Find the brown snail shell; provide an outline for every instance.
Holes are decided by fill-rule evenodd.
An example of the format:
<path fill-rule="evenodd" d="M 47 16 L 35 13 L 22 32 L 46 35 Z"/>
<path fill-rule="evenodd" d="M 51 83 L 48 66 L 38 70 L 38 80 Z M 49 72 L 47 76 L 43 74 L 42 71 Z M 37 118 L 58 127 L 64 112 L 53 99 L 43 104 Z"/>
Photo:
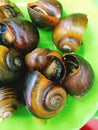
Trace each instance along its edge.
<path fill-rule="evenodd" d="M 53 40 L 55 45 L 62 50 L 66 52 L 68 52 L 75 51 L 79 49 L 82 43 L 83 36 L 86 29 L 88 23 L 88 19 L 86 14 L 80 13 L 73 13 L 75 14 L 71 14 L 67 16 L 60 20 L 60 21 L 56 26 L 53 33 Z"/>
<path fill-rule="evenodd" d="M 35 23 L 38 27 L 43 28 L 49 28 L 53 27 L 57 24 L 61 17 L 62 11 L 62 7 L 59 1 L 53 0 L 38 0 L 40 1 L 29 3 L 28 4 L 28 12 L 31 19 L 33 23 Z"/>
<path fill-rule="evenodd" d="M 1 34 L 0 33 L 1 44 L 5 44 L 4 45 L 9 47 L 13 47 L 17 50 L 23 53 L 27 53 L 31 51 L 36 48 L 39 40 L 39 33 L 37 28 L 29 21 L 21 19 L 15 18 L 12 18 L 8 19 L 4 19 L 0 20 L 0 24 Z"/>
<path fill-rule="evenodd" d="M 26 54 L 25 59 L 25 63 L 28 68 L 33 70 L 37 70 L 41 72 L 43 71 L 46 66 L 48 62 L 47 57 L 46 59 L 47 54 L 51 51 L 48 49 L 37 48 L 32 51 Z"/>
<path fill-rule="evenodd" d="M 19 8 L 14 4 L 16 3 L 12 3 L 5 1 L 3 1 L 0 7 L 0 19 L 9 18 L 16 17 L 23 18 L 24 17 L 22 13 Z"/>
<path fill-rule="evenodd" d="M 1 88 L 0 86 L 0 120 L 1 120 L 11 117 L 18 108 L 19 104 L 17 92 L 15 88 L 13 87 L 6 86 L 2 86 Z"/>
<path fill-rule="evenodd" d="M 94 74 L 93 70 L 91 66 L 86 59 L 85 59 L 78 55 L 74 54 L 66 54 L 64 57 L 65 62 L 66 66 L 66 74 L 67 72 L 66 76 L 65 81 L 64 83 L 69 94 L 70 94 L 75 97 L 80 97 L 85 95 L 91 88 L 93 84 L 94 80 Z"/>
<path fill-rule="evenodd" d="M 57 82 L 61 82 L 59 83 L 63 82 L 64 79 L 66 75 L 66 70 L 65 66 L 63 62 L 63 56 L 58 52 L 53 50 L 53 51 L 48 49 L 38 48 L 33 51 L 29 53 L 25 56 L 25 63 L 28 68 L 33 70 L 37 70 L 44 74 L 47 78 L 51 80 Z"/>
<path fill-rule="evenodd" d="M 60 112 L 62 110 L 66 103 L 67 98 L 67 94 L 65 89 L 62 86 L 62 85 L 54 83 L 46 78 L 45 77 L 45 76 L 40 73 L 41 72 L 35 71 L 30 70 L 27 74 L 26 77 L 25 82 L 24 97 L 26 104 L 27 109 L 36 116 L 40 118 L 49 118 L 54 116 Z"/>

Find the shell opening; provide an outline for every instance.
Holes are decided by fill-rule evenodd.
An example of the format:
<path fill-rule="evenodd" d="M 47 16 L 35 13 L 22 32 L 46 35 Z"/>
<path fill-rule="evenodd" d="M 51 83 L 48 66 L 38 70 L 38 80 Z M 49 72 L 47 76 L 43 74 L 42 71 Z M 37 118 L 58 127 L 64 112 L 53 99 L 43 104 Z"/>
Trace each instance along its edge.
<path fill-rule="evenodd" d="M 15 37 L 13 35 L 10 29 L 11 28 L 7 28 L 9 27 L 5 25 L 7 24 L 0 23 L 0 40 L 1 44 L 8 45 L 6 46 L 11 46 L 11 45 L 13 42 Z"/>
<path fill-rule="evenodd" d="M 58 58 L 53 58 L 55 59 L 50 60 L 50 62 L 46 68 L 44 72 L 44 75 L 49 79 L 53 81 L 57 82 L 61 81 L 62 82 L 64 76 L 65 78 L 65 69 L 62 63 Z"/>
<path fill-rule="evenodd" d="M 68 54 L 70 55 L 65 55 L 64 58 L 65 63 L 67 70 L 66 74 L 67 73 L 66 75 L 71 74 L 69 73 L 74 74 L 75 74 L 79 68 L 79 63 L 77 59 L 74 55 L 72 55 Z"/>
<path fill-rule="evenodd" d="M 0 44 L 4 44 L 5 43 L 3 37 L 4 34 L 7 30 L 7 28 L 4 24 L 0 23 Z"/>
<path fill-rule="evenodd" d="M 32 9 L 39 13 L 43 14 L 48 15 L 46 11 L 45 11 L 41 8 L 37 6 L 31 7 L 34 8 Z"/>
<path fill-rule="evenodd" d="M 17 16 L 17 12 L 15 12 L 14 7 L 11 5 L 6 5 L 3 11 L 5 15 L 7 18 L 12 17 L 16 17 Z"/>

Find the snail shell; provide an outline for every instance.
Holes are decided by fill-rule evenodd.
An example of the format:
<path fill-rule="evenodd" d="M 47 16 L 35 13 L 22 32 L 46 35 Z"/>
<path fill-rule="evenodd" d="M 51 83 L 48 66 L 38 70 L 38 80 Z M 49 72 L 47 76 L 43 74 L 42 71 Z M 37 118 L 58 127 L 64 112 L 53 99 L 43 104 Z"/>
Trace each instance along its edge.
<path fill-rule="evenodd" d="M 44 74 L 44 76 L 45 76 L 49 79 L 56 82 L 60 82 L 61 83 L 64 79 L 66 75 L 66 69 L 63 62 L 63 56 L 59 53 L 56 51 L 52 51 L 48 49 L 38 48 L 33 51 L 29 53 L 25 56 L 25 63 L 28 68 L 33 70 L 37 70 Z"/>
<path fill-rule="evenodd" d="M 22 57 L 18 52 L 13 50 L 13 51 L 9 49 L 5 46 L 0 45 L 0 85 L 4 85 L 9 84 L 14 82 L 14 84 L 17 80 L 19 81 L 21 76 L 24 74 L 25 67 L 24 64 Z"/>
<path fill-rule="evenodd" d="M 25 63 L 28 68 L 33 70 L 37 70 L 41 72 L 43 71 L 46 66 L 48 62 L 47 57 L 46 59 L 47 54 L 51 51 L 48 49 L 37 48 L 31 52 L 27 53 L 25 57 Z"/>
<path fill-rule="evenodd" d="M 9 51 L 6 56 L 6 63 L 8 67 L 11 71 L 17 71 L 15 72 L 23 70 L 25 66 L 24 63 L 24 56 L 22 54 L 15 50 L 9 50 Z"/>
<path fill-rule="evenodd" d="M 23 18 L 24 17 L 19 8 L 13 3 L 9 3 L 7 2 L 6 4 L 6 1 L 3 3 L 2 4 L 0 7 L 0 19 L 8 18 L 15 17 Z"/>
<path fill-rule="evenodd" d="M 75 51 L 79 49 L 82 43 L 83 36 L 86 29 L 88 23 L 88 19 L 86 14 L 80 13 L 73 13 L 75 14 L 71 14 L 67 16 L 60 20 L 60 21 L 56 26 L 53 33 L 53 40 L 55 45 L 62 50 L 66 52 L 68 52 Z"/>
<path fill-rule="evenodd" d="M 65 62 L 66 66 L 66 76 L 65 81 L 64 83 L 69 94 L 70 94 L 75 97 L 80 97 L 84 95 L 89 91 L 92 86 L 94 81 L 94 74 L 93 70 L 91 66 L 88 62 L 88 61 L 78 55 L 74 54 L 66 54 L 64 57 Z"/>
<path fill-rule="evenodd" d="M 37 71 L 34 71 L 30 70 L 27 75 L 26 78 L 25 83 L 24 96 L 26 104 L 27 109 L 36 116 L 40 118 L 49 118 L 54 116 L 60 112 L 63 108 L 66 103 L 67 97 L 67 95 L 66 90 L 61 86 L 63 85 L 57 84 L 52 82 L 46 78 L 41 73 Z"/>
<path fill-rule="evenodd" d="M 34 22 L 38 27 L 43 28 L 49 28 L 53 27 L 57 24 L 61 17 L 62 11 L 62 7 L 60 3 L 61 2 L 59 2 L 55 0 L 39 0 L 39 1 L 31 3 L 28 3 L 28 12 L 30 17 L 33 23 Z"/>
<path fill-rule="evenodd" d="M 13 87 L 6 86 L 2 86 L 0 89 L 0 119 L 2 120 L 12 116 L 17 109 L 19 105 L 18 97 L 16 89 Z"/>
<path fill-rule="evenodd" d="M 63 57 L 61 54 L 56 51 L 52 51 L 48 54 L 47 55 L 48 63 L 46 67 L 43 72 L 44 75 L 49 79 L 55 82 L 57 82 L 62 83 L 64 80 L 66 76 L 66 68 L 64 64 Z"/>
<path fill-rule="evenodd" d="M 36 48 L 39 40 L 39 33 L 37 28 L 29 21 L 21 19 L 15 18 L 11 18 L 9 19 L 4 19 L 0 20 L 0 27 L 1 31 L 0 38 L 2 43 L 0 44 L 4 44 L 4 45 L 9 47 L 13 47 L 17 50 L 23 53 L 27 53 L 31 51 Z"/>

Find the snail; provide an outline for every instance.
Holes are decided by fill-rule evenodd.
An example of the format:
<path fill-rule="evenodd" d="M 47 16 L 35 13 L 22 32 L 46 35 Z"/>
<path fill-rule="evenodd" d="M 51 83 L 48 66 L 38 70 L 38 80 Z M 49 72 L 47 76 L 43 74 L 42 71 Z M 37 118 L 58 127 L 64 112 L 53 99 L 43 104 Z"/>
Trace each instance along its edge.
<path fill-rule="evenodd" d="M 38 30 L 32 23 L 32 22 L 25 20 L 17 18 L 6 18 L 8 19 L 4 19 L 0 20 L 0 38 L 1 44 L 6 46 L 9 47 L 14 47 L 14 48 L 22 53 L 27 53 L 31 51 L 36 48 L 39 40 L 39 34 Z"/>
<path fill-rule="evenodd" d="M 62 85 L 55 83 L 47 79 L 44 75 L 37 71 L 29 70 L 27 73 L 26 78 L 25 76 L 24 91 L 24 96 L 26 107 L 32 114 L 39 118 L 44 118 L 42 119 L 50 118 L 54 116 L 60 112 L 64 107 L 66 103 L 67 99 L 67 95 L 66 91 L 62 86 Z"/>
<path fill-rule="evenodd" d="M 16 88 L 9 86 L 1 86 L 0 89 L 0 119 L 1 121 L 8 118 L 12 116 L 18 108 L 19 107 L 19 103 L 18 96 Z"/>
<path fill-rule="evenodd" d="M 64 55 L 64 59 L 66 67 L 66 76 L 65 81 L 64 83 L 67 90 L 69 94 L 75 97 L 81 97 L 85 95 L 91 88 L 93 84 L 94 80 L 94 73 L 93 69 L 87 60 L 76 54 L 74 54 L 68 53 L 70 54 L 66 54 Z"/>
<path fill-rule="evenodd" d="M 0 7 L 0 19 L 8 18 L 15 17 L 23 18 L 24 17 L 22 13 L 19 8 L 14 4 L 16 3 L 12 3 L 10 2 L 4 1 Z"/>
<path fill-rule="evenodd" d="M 54 27 L 59 21 L 61 17 L 62 13 L 62 7 L 60 2 L 55 0 L 38 0 L 40 1 L 28 3 L 27 5 L 28 11 L 30 18 L 31 19 L 33 23 L 39 27 L 44 29 L 48 29 Z"/>
<path fill-rule="evenodd" d="M 81 47 L 82 43 L 83 36 L 87 27 L 88 21 L 87 15 L 82 13 L 72 13 L 74 14 L 70 14 L 65 17 L 61 19 L 54 29 L 53 34 L 53 39 L 54 43 L 56 46 L 57 47 L 64 51 L 65 52 L 70 52 L 74 51 L 74 52 L 78 50 Z"/>
<path fill-rule="evenodd" d="M 14 82 L 15 83 L 16 81 L 20 81 L 20 77 L 24 74 L 25 69 L 24 58 L 20 53 L 15 50 L 11 50 L 5 46 L 0 45 L 0 85 L 4 85 L 11 84 Z"/>
<path fill-rule="evenodd" d="M 47 78 L 53 81 L 61 83 L 65 78 L 66 74 L 66 70 L 65 66 L 63 62 L 63 57 L 59 52 L 52 50 L 51 50 L 44 48 L 37 48 L 31 52 L 27 53 L 25 57 L 25 63 L 28 68 L 33 70 L 37 70 L 39 71 L 47 77 L 45 78 Z"/>

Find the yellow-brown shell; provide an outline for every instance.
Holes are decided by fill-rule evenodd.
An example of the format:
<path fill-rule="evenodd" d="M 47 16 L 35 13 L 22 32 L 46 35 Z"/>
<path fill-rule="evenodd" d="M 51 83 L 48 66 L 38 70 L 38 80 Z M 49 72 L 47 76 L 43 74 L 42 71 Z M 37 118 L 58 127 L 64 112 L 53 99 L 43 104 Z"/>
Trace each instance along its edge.
<path fill-rule="evenodd" d="M 55 45 L 59 48 L 66 52 L 75 51 L 79 49 L 82 43 L 84 33 L 87 26 L 88 20 L 87 16 L 86 14 L 78 13 L 73 13 L 75 14 L 71 14 L 67 16 L 60 20 L 60 21 L 55 28 L 53 34 L 53 40 Z"/>
<path fill-rule="evenodd" d="M 6 86 L 2 86 L 0 89 L 0 120 L 2 120 L 6 118 L 11 117 L 17 109 L 19 105 L 18 97 L 16 89 L 13 87 Z"/>
<path fill-rule="evenodd" d="M 67 98 L 67 94 L 65 89 L 62 86 L 62 85 L 54 83 L 49 80 L 43 76 L 40 72 L 36 71 L 29 71 L 26 77 L 25 84 L 24 96 L 26 104 L 26 106 L 31 112 L 32 113 L 36 116 L 40 118 L 49 118 L 54 116 L 60 112 L 64 107 L 66 103 Z"/>

